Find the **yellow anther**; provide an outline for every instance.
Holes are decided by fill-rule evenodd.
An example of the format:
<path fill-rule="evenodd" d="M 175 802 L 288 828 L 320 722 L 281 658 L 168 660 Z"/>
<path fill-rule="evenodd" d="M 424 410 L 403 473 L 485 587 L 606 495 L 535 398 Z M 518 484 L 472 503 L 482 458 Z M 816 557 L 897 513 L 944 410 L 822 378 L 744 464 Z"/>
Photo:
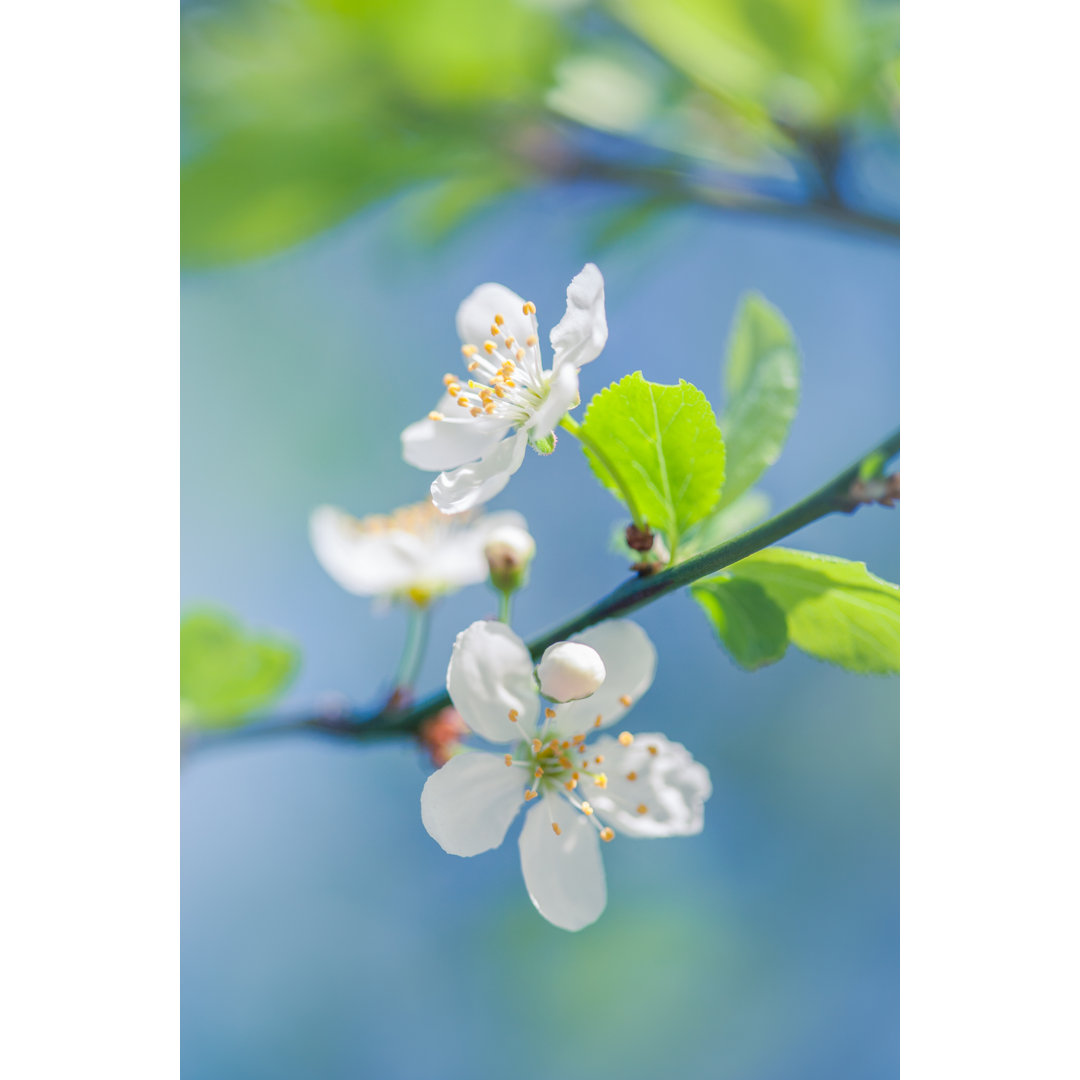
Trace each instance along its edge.
<path fill-rule="evenodd" d="M 597 787 L 603 789 L 607 787 L 608 781 L 606 774 L 602 773 L 598 773 L 593 777 L 593 781 Z"/>
<path fill-rule="evenodd" d="M 602 715 L 598 714 L 595 719 L 594 723 L 594 727 L 599 727 L 602 722 Z"/>
<path fill-rule="evenodd" d="M 658 749 L 655 745 L 651 745 L 647 748 L 650 755 L 656 756 L 658 753 Z"/>
<path fill-rule="evenodd" d="M 467 370 L 470 372 L 474 372 L 478 369 L 480 365 L 478 360 L 472 360 L 467 366 Z"/>
<path fill-rule="evenodd" d="M 462 346 L 461 350 L 463 355 L 467 358 L 474 356 L 478 352 L 478 348 L 472 344 L 467 344 Z"/>
<path fill-rule="evenodd" d="M 638 814 L 642 815 L 647 813 L 647 806 L 644 804 L 639 804 L 636 809 Z"/>
<path fill-rule="evenodd" d="M 619 702 L 625 707 L 630 707 L 632 703 L 632 698 L 628 695 L 623 694 L 619 698 Z"/>
<path fill-rule="evenodd" d="M 563 741 L 561 745 L 563 749 L 569 749 L 570 745 L 569 741 Z"/>
<path fill-rule="evenodd" d="M 577 780 L 580 778 L 578 772 L 574 772 L 573 774 L 572 772 L 572 779 Z"/>
<path fill-rule="evenodd" d="M 495 411 L 495 407 L 494 403 L 488 402 L 484 408 L 484 412 L 489 415 L 493 414 Z"/>
<path fill-rule="evenodd" d="M 523 313 L 527 315 L 535 314 L 536 310 L 535 304 L 530 301 L 523 303 Z"/>
<path fill-rule="evenodd" d="M 484 410 L 479 407 L 474 407 L 470 409 L 470 415 L 475 418 L 481 414 Z"/>
<path fill-rule="evenodd" d="M 572 737 L 572 741 L 576 744 L 583 744 L 587 736 L 583 734 L 576 734 Z"/>
<path fill-rule="evenodd" d="M 526 791 L 524 795 L 525 801 L 529 801 L 537 796 L 537 792 L 531 789 Z"/>
<path fill-rule="evenodd" d="M 497 385 L 493 387 L 494 392 L 497 397 L 502 398 L 506 395 L 502 388 Z"/>
<path fill-rule="evenodd" d="M 565 782 L 564 785 L 566 789 L 571 791 L 575 789 L 577 785 L 577 781 L 572 779 Z"/>
<path fill-rule="evenodd" d="M 570 759 L 564 756 L 560 756 L 557 760 L 565 769 L 571 767 L 571 763 Z"/>
<path fill-rule="evenodd" d="M 494 342 L 489 340 L 484 342 L 484 347 L 485 351 L 489 354 L 494 353 L 496 346 Z"/>
<path fill-rule="evenodd" d="M 490 328 L 490 333 L 494 336 L 498 336 L 500 331 L 498 325 L 493 323 Z"/>
<path fill-rule="evenodd" d="M 554 718 L 556 714 L 556 711 L 549 707 L 545 709 L 545 714 L 548 719 Z"/>
<path fill-rule="evenodd" d="M 600 835 L 601 839 L 607 842 L 614 840 L 615 835 L 614 831 L 610 827 L 606 827 L 601 830 Z"/>
<path fill-rule="evenodd" d="M 498 326 L 502 326 L 505 322 L 504 317 L 500 314 L 495 314 L 493 322 Z"/>
<path fill-rule="evenodd" d="M 557 836 L 561 835 L 561 829 L 558 823 L 552 821 L 552 827 L 555 834 Z"/>
<path fill-rule="evenodd" d="M 595 759 L 597 765 L 602 764 L 605 760 L 604 755 L 597 755 Z"/>
<path fill-rule="evenodd" d="M 521 348 L 516 350 L 515 357 L 519 362 L 524 360 L 525 356 L 525 350 Z"/>
<path fill-rule="evenodd" d="M 508 715 L 508 717 L 511 722 L 517 722 L 519 717 L 519 712 L 515 709 L 510 709 Z"/>
<path fill-rule="evenodd" d="M 511 766 L 513 760 L 512 755 L 508 753 L 505 756 L 504 760 L 507 767 Z"/>
<path fill-rule="evenodd" d="M 538 337 L 535 335 L 530 335 L 526 340 L 525 344 L 530 347 L 534 346 L 538 344 Z"/>
<path fill-rule="evenodd" d="M 468 398 L 464 396 L 457 397 L 457 404 L 462 407 L 469 407 L 469 402 Z"/>
<path fill-rule="evenodd" d="M 458 378 L 454 375 L 448 373 L 443 376 L 443 380 L 444 384 L 448 387 L 455 384 Z"/>
<path fill-rule="evenodd" d="M 618 737 L 618 742 L 625 747 L 629 746 L 634 742 L 634 737 L 631 733 L 624 731 Z"/>
<path fill-rule="evenodd" d="M 637 773 L 634 771 L 630 771 L 627 775 L 627 780 L 631 781 L 635 781 L 637 778 Z"/>
<path fill-rule="evenodd" d="M 444 415 L 440 412 L 433 410 L 428 413 L 428 418 L 433 421 L 440 421 L 445 419 Z"/>
<path fill-rule="evenodd" d="M 534 753 L 539 753 L 542 747 L 542 743 L 540 739 L 534 738 L 531 743 L 532 749 Z"/>
<path fill-rule="evenodd" d="M 516 386 L 516 383 L 510 379 L 506 379 L 504 384 L 508 387 L 512 387 Z"/>
<path fill-rule="evenodd" d="M 580 808 L 583 813 L 587 816 L 591 816 L 594 812 L 593 808 L 589 802 L 583 801 Z"/>
<path fill-rule="evenodd" d="M 504 338 L 504 344 L 507 349 L 511 349 L 513 347 L 515 340 L 512 336 L 508 336 Z"/>
<path fill-rule="evenodd" d="M 534 777 L 540 778 L 544 775 L 544 771 L 542 767 L 538 766 L 534 771 Z"/>

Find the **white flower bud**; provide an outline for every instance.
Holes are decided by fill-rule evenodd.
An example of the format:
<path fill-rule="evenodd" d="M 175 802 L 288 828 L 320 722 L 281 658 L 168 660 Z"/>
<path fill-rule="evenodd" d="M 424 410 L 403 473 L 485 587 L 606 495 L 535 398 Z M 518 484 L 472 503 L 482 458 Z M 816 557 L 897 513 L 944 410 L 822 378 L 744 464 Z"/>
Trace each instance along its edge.
<path fill-rule="evenodd" d="M 490 571 L 492 583 L 503 592 L 513 592 L 524 584 L 526 572 L 536 550 L 535 541 L 527 530 L 521 526 L 508 524 L 495 528 L 489 535 L 484 551 Z"/>
<path fill-rule="evenodd" d="M 604 682 L 606 670 L 600 655 L 592 647 L 576 642 L 560 642 L 549 647 L 544 653 L 537 668 L 541 692 L 553 702 L 566 702 L 583 699 L 594 693 Z"/>

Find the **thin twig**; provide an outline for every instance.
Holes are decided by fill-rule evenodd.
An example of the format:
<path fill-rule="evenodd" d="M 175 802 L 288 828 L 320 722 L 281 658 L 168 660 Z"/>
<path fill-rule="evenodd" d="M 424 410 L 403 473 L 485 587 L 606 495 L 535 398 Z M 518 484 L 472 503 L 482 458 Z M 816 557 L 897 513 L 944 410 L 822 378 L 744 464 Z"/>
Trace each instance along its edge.
<path fill-rule="evenodd" d="M 900 453 L 900 434 L 898 429 L 817 491 L 761 525 L 696 556 L 649 577 L 630 579 L 594 604 L 528 644 L 531 655 L 537 659 L 547 647 L 604 620 L 629 613 L 695 581 L 712 574 L 775 543 L 811 523 L 833 512 L 850 513 L 861 504 L 860 473 L 864 462 L 873 458 L 884 464 Z M 253 722 L 229 731 L 188 734 L 185 749 L 191 750 L 235 741 L 301 732 L 310 732 L 361 741 L 413 736 L 424 721 L 452 703 L 445 691 L 430 695 L 405 708 L 392 703 L 370 712 L 348 710 L 333 714 Z"/>

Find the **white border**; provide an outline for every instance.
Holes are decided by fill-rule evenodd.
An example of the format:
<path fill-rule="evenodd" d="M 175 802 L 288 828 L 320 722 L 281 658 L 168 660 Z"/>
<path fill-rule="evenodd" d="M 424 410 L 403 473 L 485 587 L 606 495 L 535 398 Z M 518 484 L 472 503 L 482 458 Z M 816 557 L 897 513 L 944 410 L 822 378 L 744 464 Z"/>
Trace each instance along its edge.
<path fill-rule="evenodd" d="M 1075 687 L 1078 591 L 1074 484 L 1078 401 L 1076 103 L 1074 45 L 1080 20 L 1072 6 L 1037 2 L 1017 6 L 909 4 L 904 7 L 903 328 L 904 509 L 902 578 L 904 590 L 902 923 L 903 1075 L 913 1078 L 1080 1077 L 1077 1035 L 1080 895 L 1078 859 L 1080 745 Z"/>
<path fill-rule="evenodd" d="M 3 242 L 6 278 L 1 326 L 4 386 L 0 392 L 0 458 L 3 462 L 3 737 L 0 789 L 4 877 L 0 951 L 5 1008 L 0 1076 L 162 1078 L 179 1075 L 177 676 L 178 470 L 178 205 L 176 166 L 178 142 L 176 10 L 169 5 L 129 2 L 117 4 L 16 4 L 5 12 L 0 79 L 4 115 Z"/>

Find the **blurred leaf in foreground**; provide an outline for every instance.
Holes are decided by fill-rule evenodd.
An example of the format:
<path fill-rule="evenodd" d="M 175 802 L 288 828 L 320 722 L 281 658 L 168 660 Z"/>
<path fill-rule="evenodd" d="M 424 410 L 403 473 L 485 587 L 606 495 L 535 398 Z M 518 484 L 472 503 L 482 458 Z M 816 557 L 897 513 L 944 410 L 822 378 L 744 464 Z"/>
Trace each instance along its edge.
<path fill-rule="evenodd" d="M 182 617 L 180 631 L 180 691 L 182 724 L 197 727 L 224 727 L 240 723 L 247 714 L 271 703 L 282 694 L 299 669 L 300 653 L 293 643 L 275 635 L 248 631 L 227 613 L 209 608 L 190 611 Z"/>

